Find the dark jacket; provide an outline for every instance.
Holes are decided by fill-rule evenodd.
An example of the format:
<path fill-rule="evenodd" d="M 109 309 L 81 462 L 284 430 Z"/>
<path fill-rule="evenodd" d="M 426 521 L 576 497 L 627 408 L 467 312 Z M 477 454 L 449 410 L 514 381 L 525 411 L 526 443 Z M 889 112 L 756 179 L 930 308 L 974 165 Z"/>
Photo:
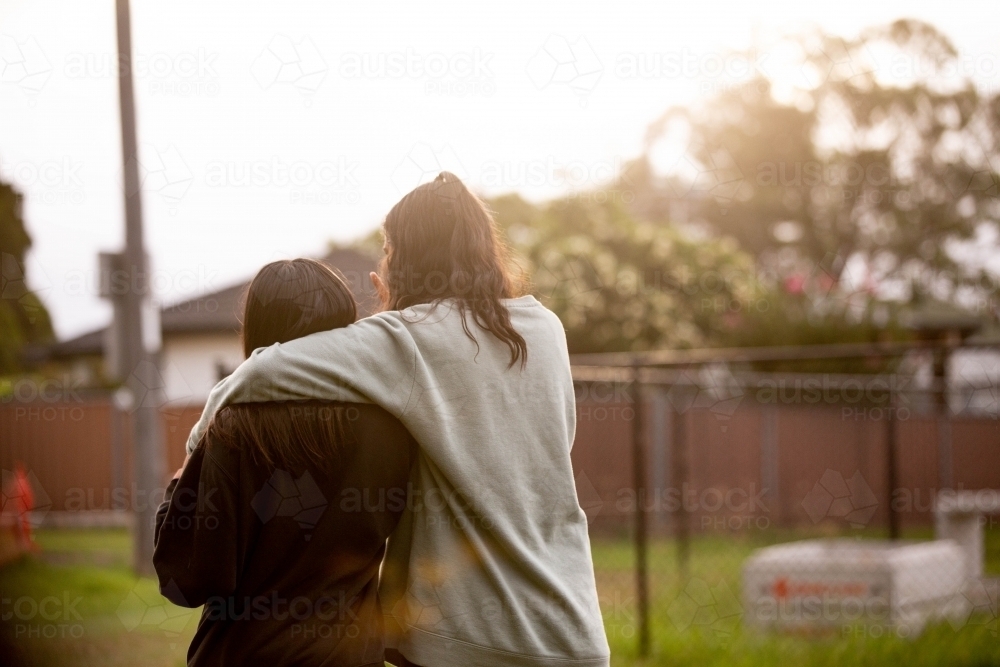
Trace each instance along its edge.
<path fill-rule="evenodd" d="M 337 444 L 336 463 L 326 471 L 314 465 L 282 470 L 256 462 L 249 448 L 224 435 L 233 425 L 223 410 L 196 449 L 180 478 L 171 483 L 156 519 L 154 563 L 163 595 L 185 608 L 206 605 L 188 653 L 188 665 L 324 665 L 337 666 L 382 665 L 384 649 L 382 615 L 377 594 L 377 578 L 386 540 L 405 509 L 407 480 L 417 446 L 405 428 L 394 418 L 376 405 L 301 403 L 320 408 L 338 407 L 347 417 L 347 442 Z"/>

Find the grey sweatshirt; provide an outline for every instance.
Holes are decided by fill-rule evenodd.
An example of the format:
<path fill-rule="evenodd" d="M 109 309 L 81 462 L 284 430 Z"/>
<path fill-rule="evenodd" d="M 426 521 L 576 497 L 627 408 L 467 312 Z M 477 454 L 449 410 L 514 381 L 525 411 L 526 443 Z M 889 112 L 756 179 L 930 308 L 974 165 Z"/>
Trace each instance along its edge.
<path fill-rule="evenodd" d="M 307 399 L 375 402 L 400 419 L 420 445 L 408 508 L 387 549 L 379 591 L 387 623 L 387 645 L 397 647 L 410 661 L 430 667 L 483 665 L 593 667 L 609 666 L 609 651 L 598 602 L 585 515 L 578 504 L 570 458 L 575 429 L 575 400 L 563 327 L 557 317 L 530 296 L 506 300 L 513 326 L 527 341 L 528 364 L 510 366 L 509 348 L 465 317 L 476 342 L 465 335 L 458 308 L 451 302 L 382 313 L 348 326 L 256 350 L 234 373 L 216 386 L 187 444 L 191 452 L 215 411 L 230 403 Z"/>

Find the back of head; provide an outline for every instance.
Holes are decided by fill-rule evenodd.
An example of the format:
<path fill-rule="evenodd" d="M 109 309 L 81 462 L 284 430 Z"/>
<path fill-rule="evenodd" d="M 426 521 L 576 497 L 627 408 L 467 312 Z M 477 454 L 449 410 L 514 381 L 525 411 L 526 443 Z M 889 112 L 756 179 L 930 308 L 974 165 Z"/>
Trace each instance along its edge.
<path fill-rule="evenodd" d="M 508 311 L 500 299 L 515 297 L 517 290 L 507 268 L 507 252 L 496 231 L 493 219 L 485 205 L 453 174 L 443 171 L 433 182 L 421 185 L 403 197 L 388 214 L 385 221 L 386 253 L 382 271 L 388 293 L 384 296 L 385 306 L 393 310 L 447 299 L 455 299 L 463 313 L 470 311 L 476 324 L 498 338 L 511 350 L 511 363 L 526 363 L 527 351 L 524 339 L 511 325 Z M 467 327 L 466 334 L 476 340 Z"/>
<path fill-rule="evenodd" d="M 300 258 L 273 262 L 264 266 L 253 279 L 247 289 L 242 331 L 242 341 L 245 356 L 249 356 L 254 349 L 284 342 L 318 332 L 343 327 L 357 320 L 356 302 L 346 282 L 330 267 L 316 260 Z"/>
<path fill-rule="evenodd" d="M 314 260 L 301 258 L 274 262 L 263 267 L 248 285 L 241 337 L 245 356 L 249 356 L 255 349 L 285 342 L 315 333 L 343 327 L 356 321 L 358 307 L 346 282 L 331 267 Z M 254 459 L 273 466 L 289 469 L 312 464 L 328 471 L 337 458 L 337 448 L 345 442 L 347 433 L 343 409 L 303 402 L 290 403 L 232 404 L 218 413 L 213 421 L 214 435 L 232 446 L 249 446 Z"/>

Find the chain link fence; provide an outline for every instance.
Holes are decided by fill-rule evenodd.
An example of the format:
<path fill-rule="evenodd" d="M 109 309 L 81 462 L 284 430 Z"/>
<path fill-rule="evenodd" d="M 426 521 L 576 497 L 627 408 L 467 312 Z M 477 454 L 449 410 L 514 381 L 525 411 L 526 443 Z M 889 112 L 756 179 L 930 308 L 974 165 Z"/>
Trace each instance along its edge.
<path fill-rule="evenodd" d="M 731 657 L 761 642 L 800 642 L 803 655 L 835 641 L 851 646 L 900 641 L 909 650 L 946 632 L 940 640 L 984 647 L 998 638 L 997 592 L 1000 573 L 1000 423 L 998 350 L 977 348 L 970 356 L 976 372 L 970 379 L 955 372 L 966 349 L 955 346 L 838 346 L 821 348 L 626 355 L 590 355 L 573 359 L 578 403 L 578 429 L 574 453 L 579 499 L 590 521 L 598 579 L 610 640 L 617 653 L 642 657 L 698 651 Z M 878 372 L 846 374 L 809 371 L 816 359 L 871 359 Z M 950 532 L 934 525 L 941 506 L 964 498 L 975 505 Z M 781 371 L 767 371 L 767 362 L 779 359 Z"/>

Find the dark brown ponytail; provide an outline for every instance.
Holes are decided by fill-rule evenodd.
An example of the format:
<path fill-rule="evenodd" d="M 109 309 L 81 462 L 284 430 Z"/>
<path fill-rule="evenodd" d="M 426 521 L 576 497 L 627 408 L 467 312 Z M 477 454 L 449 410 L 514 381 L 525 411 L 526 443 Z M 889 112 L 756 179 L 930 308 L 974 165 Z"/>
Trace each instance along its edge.
<path fill-rule="evenodd" d="M 511 324 L 508 310 L 501 300 L 519 295 L 507 267 L 507 250 L 498 237 L 492 217 L 485 205 L 451 172 L 441 172 L 433 182 L 421 185 L 403 197 L 388 214 L 385 221 L 386 255 L 382 269 L 388 292 L 384 297 L 385 307 L 396 310 L 423 303 L 435 303 L 445 299 L 455 299 L 463 315 L 470 310 L 476 324 L 503 342 L 511 352 L 510 365 L 527 363 L 527 348 L 524 339 Z M 476 338 L 462 319 L 466 335 Z"/>

